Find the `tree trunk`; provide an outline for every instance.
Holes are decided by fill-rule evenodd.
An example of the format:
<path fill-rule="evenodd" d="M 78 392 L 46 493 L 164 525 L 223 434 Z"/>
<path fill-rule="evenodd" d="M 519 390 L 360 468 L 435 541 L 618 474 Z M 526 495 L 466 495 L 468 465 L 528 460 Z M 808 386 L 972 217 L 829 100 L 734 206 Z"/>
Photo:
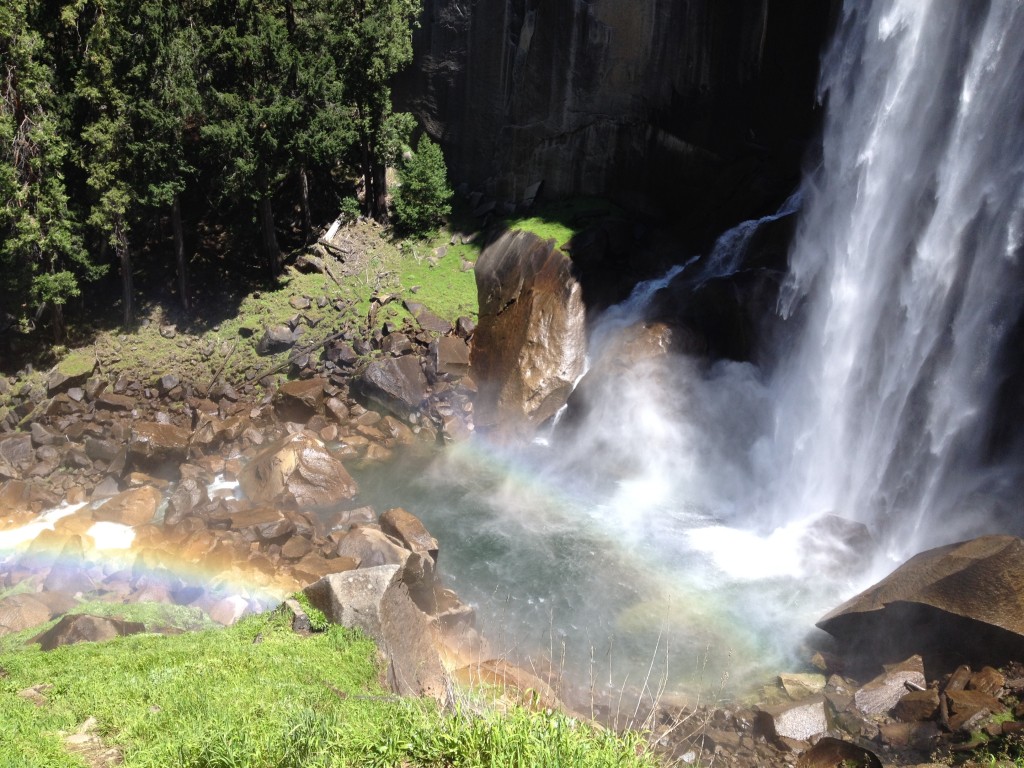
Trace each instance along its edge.
<path fill-rule="evenodd" d="M 276 276 L 280 270 L 280 254 L 275 231 L 272 204 L 269 194 L 259 200 L 259 207 L 263 244 L 268 267 L 272 276 Z"/>
<path fill-rule="evenodd" d="M 175 257 L 178 279 L 180 299 L 184 310 L 187 314 L 191 309 L 191 305 L 189 289 L 188 268 L 186 257 L 182 222 L 180 198 L 178 194 L 174 194 L 172 205 L 172 226 L 174 239 Z"/>
<path fill-rule="evenodd" d="M 63 311 L 63 305 L 55 302 L 51 304 L 52 310 L 51 318 L 54 343 L 59 344 L 63 343 L 66 332 L 66 326 Z"/>
<path fill-rule="evenodd" d="M 134 295 L 131 256 L 126 235 L 123 228 L 123 224 L 119 219 L 115 222 L 114 235 L 114 246 L 121 268 L 122 280 L 123 322 L 125 326 L 129 326 L 134 320 Z"/>
<path fill-rule="evenodd" d="M 373 158 L 372 163 L 373 191 L 375 198 L 376 220 L 385 224 L 388 220 L 386 166 Z"/>
<path fill-rule="evenodd" d="M 308 244 L 311 238 L 312 230 L 310 204 L 308 174 L 304 164 L 300 166 L 300 174 L 302 205 L 304 224 L 304 230 L 303 241 Z"/>

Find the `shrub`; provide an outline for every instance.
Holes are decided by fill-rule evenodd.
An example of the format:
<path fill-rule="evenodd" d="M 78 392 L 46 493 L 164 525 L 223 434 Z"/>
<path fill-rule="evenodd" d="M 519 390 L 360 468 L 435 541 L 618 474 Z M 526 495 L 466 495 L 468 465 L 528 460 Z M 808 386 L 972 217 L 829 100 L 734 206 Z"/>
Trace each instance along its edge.
<path fill-rule="evenodd" d="M 420 138 L 415 153 L 408 158 L 399 172 L 400 186 L 395 193 L 394 205 L 400 227 L 414 233 L 423 233 L 439 223 L 451 210 L 450 203 L 453 193 L 447 182 L 447 171 L 441 148 L 425 135 Z"/>

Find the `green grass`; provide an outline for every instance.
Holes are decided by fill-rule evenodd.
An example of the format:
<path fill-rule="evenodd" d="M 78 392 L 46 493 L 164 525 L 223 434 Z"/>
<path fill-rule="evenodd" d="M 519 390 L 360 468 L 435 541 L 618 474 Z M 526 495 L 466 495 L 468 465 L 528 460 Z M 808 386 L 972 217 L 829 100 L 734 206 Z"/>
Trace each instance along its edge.
<path fill-rule="evenodd" d="M 61 733 L 74 733 L 90 716 L 97 720 L 96 732 L 107 745 L 121 748 L 128 767 L 183 766 L 187 768 L 291 768 L 325 766 L 457 766 L 497 768 L 501 766 L 655 766 L 638 734 L 622 739 L 556 713 L 526 711 L 442 714 L 432 702 L 393 697 L 379 687 L 375 646 L 361 634 L 337 626 L 303 639 L 290 632 L 284 612 L 250 617 L 232 628 L 172 636 L 138 635 L 100 644 L 79 644 L 44 653 L 35 648 L 0 652 L 0 767 L 39 768 L 83 765 L 62 744 Z M 39 708 L 17 695 L 18 690 L 45 683 L 47 703 Z"/>
<path fill-rule="evenodd" d="M 554 201 L 537 207 L 532 216 L 526 217 L 510 218 L 504 222 L 505 228 L 529 231 L 546 240 L 553 239 L 558 247 L 563 246 L 590 223 L 596 219 L 613 216 L 623 211 L 605 199 L 581 197 Z"/>

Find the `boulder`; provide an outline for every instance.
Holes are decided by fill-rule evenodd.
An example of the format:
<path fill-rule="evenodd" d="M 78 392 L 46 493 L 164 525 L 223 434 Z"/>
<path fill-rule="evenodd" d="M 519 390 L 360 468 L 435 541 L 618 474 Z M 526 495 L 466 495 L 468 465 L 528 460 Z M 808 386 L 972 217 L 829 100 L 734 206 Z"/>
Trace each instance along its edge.
<path fill-rule="evenodd" d="M 11 434 L 0 435 L 0 470 L 12 479 L 17 479 L 30 470 L 35 462 L 35 455 L 31 435 L 26 433 L 15 433 Z M 4 470 L 5 466 L 9 469 Z"/>
<path fill-rule="evenodd" d="M 893 708 L 892 714 L 895 719 L 904 722 L 913 722 L 931 720 L 938 713 L 940 704 L 939 693 L 934 688 L 923 691 L 912 691 L 903 695 Z"/>
<path fill-rule="evenodd" d="M 51 608 L 31 594 L 22 593 L 0 600 L 0 635 L 9 633 L 18 632 L 47 622 L 52 616 Z"/>
<path fill-rule="evenodd" d="M 98 408 L 111 411 L 132 411 L 135 407 L 135 399 L 129 396 L 117 393 L 102 392 L 96 399 L 96 404 Z"/>
<path fill-rule="evenodd" d="M 446 676 L 427 618 L 415 605 L 402 578 L 402 569 L 396 565 L 384 565 L 329 575 L 304 590 L 312 605 L 323 611 L 331 622 L 360 629 L 374 639 L 382 654 L 386 657 L 387 681 L 392 690 L 401 695 L 421 696 L 428 694 L 443 702 L 447 688 Z"/>
<path fill-rule="evenodd" d="M 241 488 L 252 503 L 259 505 L 325 506 L 353 498 L 358 491 L 357 485 L 345 469 L 320 440 L 305 433 L 295 433 L 276 441 L 263 450 L 242 469 L 238 477 Z"/>
<path fill-rule="evenodd" d="M 471 349 L 468 343 L 463 339 L 457 336 L 446 336 L 432 342 L 430 346 L 430 353 L 433 359 L 435 370 L 439 373 L 459 377 L 469 375 Z"/>
<path fill-rule="evenodd" d="M 275 394 L 273 400 L 276 413 L 281 420 L 303 423 L 315 414 L 323 411 L 324 398 L 323 381 L 317 377 L 312 379 L 290 381 L 282 385 Z"/>
<path fill-rule="evenodd" d="M 116 618 L 102 617 L 85 614 L 65 615 L 53 628 L 33 638 L 32 642 L 39 643 L 42 651 L 49 651 L 61 646 L 87 642 L 101 642 L 124 636 L 146 632 L 145 626 L 141 623 L 121 620 Z"/>
<path fill-rule="evenodd" d="M 66 392 L 72 388 L 84 385 L 89 379 L 96 365 L 96 361 L 91 358 L 69 358 L 58 364 L 46 377 L 47 395 L 52 396 Z"/>
<path fill-rule="evenodd" d="M 401 508 L 393 508 L 382 514 L 380 520 L 381 529 L 384 533 L 394 537 L 402 542 L 403 546 L 410 551 L 428 556 L 436 563 L 437 559 L 439 546 L 437 540 L 429 533 L 424 525 L 416 516 Z"/>
<path fill-rule="evenodd" d="M 756 714 L 756 725 L 758 732 L 770 740 L 778 738 L 806 741 L 827 731 L 830 726 L 830 705 L 824 696 L 816 696 L 797 703 L 786 703 L 763 708 Z"/>
<path fill-rule="evenodd" d="M 915 655 L 899 663 L 885 666 L 884 672 L 857 690 L 854 695 L 854 701 L 858 710 L 865 714 L 881 714 L 890 712 L 908 691 L 908 683 L 911 688 L 922 689 L 926 686 L 923 659 Z"/>
<path fill-rule="evenodd" d="M 160 491 L 150 485 L 123 491 L 105 502 L 94 511 L 94 519 L 99 522 L 113 522 L 134 527 L 144 525 L 153 521 L 162 498 Z"/>
<path fill-rule="evenodd" d="M 240 532 L 245 542 L 267 542 L 284 540 L 294 532 L 295 526 L 283 513 L 275 509 L 267 507 L 246 510 L 230 516 L 231 529 Z"/>
<path fill-rule="evenodd" d="M 190 434 L 188 430 L 173 425 L 154 422 L 136 422 L 132 427 L 129 443 L 129 451 L 133 458 L 150 461 L 179 463 L 187 458 Z"/>
<path fill-rule="evenodd" d="M 398 357 L 390 357 L 371 362 L 358 380 L 359 387 L 365 396 L 383 406 L 402 418 L 407 418 L 421 407 L 427 395 L 427 380 L 418 357 L 409 355 Z"/>
<path fill-rule="evenodd" d="M 922 552 L 909 560 L 887 577 L 827 614 L 816 625 L 833 635 L 848 655 L 887 660 L 915 651 L 937 661 L 952 658 L 997 666 L 1010 659 L 1024 658 L 1024 540 L 1010 536 L 987 536 Z"/>
<path fill-rule="evenodd" d="M 297 341 L 299 334 L 286 324 L 275 324 L 267 327 L 263 335 L 256 346 L 257 354 L 262 356 L 275 354 L 290 349 Z"/>
<path fill-rule="evenodd" d="M 513 231 L 504 234 L 482 252 L 475 269 L 481 315 L 475 332 L 471 361 L 472 375 L 480 389 L 474 410 L 477 425 L 489 428 L 503 439 L 523 439 L 564 405 L 583 369 L 586 351 L 585 310 L 580 285 L 573 276 L 571 260 L 550 241 L 544 241 L 529 232 Z"/>

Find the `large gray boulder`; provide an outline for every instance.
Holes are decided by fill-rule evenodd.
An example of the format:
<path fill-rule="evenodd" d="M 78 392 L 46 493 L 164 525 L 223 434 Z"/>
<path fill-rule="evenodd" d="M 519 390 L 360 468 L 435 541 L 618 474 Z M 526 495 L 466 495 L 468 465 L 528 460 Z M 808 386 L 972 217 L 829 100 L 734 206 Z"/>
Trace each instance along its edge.
<path fill-rule="evenodd" d="M 980 666 L 1024 657 L 1024 540 L 1010 536 L 987 536 L 934 549 L 916 555 L 879 582 L 824 616 L 816 625 L 834 636 L 847 653 L 889 662 L 919 652 L 924 656 L 926 666 L 953 658 Z"/>
<path fill-rule="evenodd" d="M 555 415 L 564 404 L 584 369 L 586 349 L 585 312 L 581 288 L 572 273 L 572 263 L 553 241 L 545 241 L 531 233 L 511 230 L 486 248 L 475 265 L 480 311 L 471 357 L 471 372 L 480 390 L 475 403 L 475 423 L 504 439 L 527 438 L 537 426 Z"/>
<path fill-rule="evenodd" d="M 368 397 L 402 418 L 408 418 L 420 409 L 426 399 L 428 383 L 421 366 L 420 358 L 409 355 L 398 357 L 390 357 L 371 362 L 360 377 L 359 384 L 361 391 Z"/>
<path fill-rule="evenodd" d="M 415 605 L 402 578 L 402 568 L 395 564 L 329 574 L 304 590 L 311 603 L 326 614 L 332 622 L 362 630 L 374 640 L 385 658 L 388 684 L 397 694 L 416 696 L 429 695 L 443 702 L 447 689 L 446 676 L 427 617 Z"/>

